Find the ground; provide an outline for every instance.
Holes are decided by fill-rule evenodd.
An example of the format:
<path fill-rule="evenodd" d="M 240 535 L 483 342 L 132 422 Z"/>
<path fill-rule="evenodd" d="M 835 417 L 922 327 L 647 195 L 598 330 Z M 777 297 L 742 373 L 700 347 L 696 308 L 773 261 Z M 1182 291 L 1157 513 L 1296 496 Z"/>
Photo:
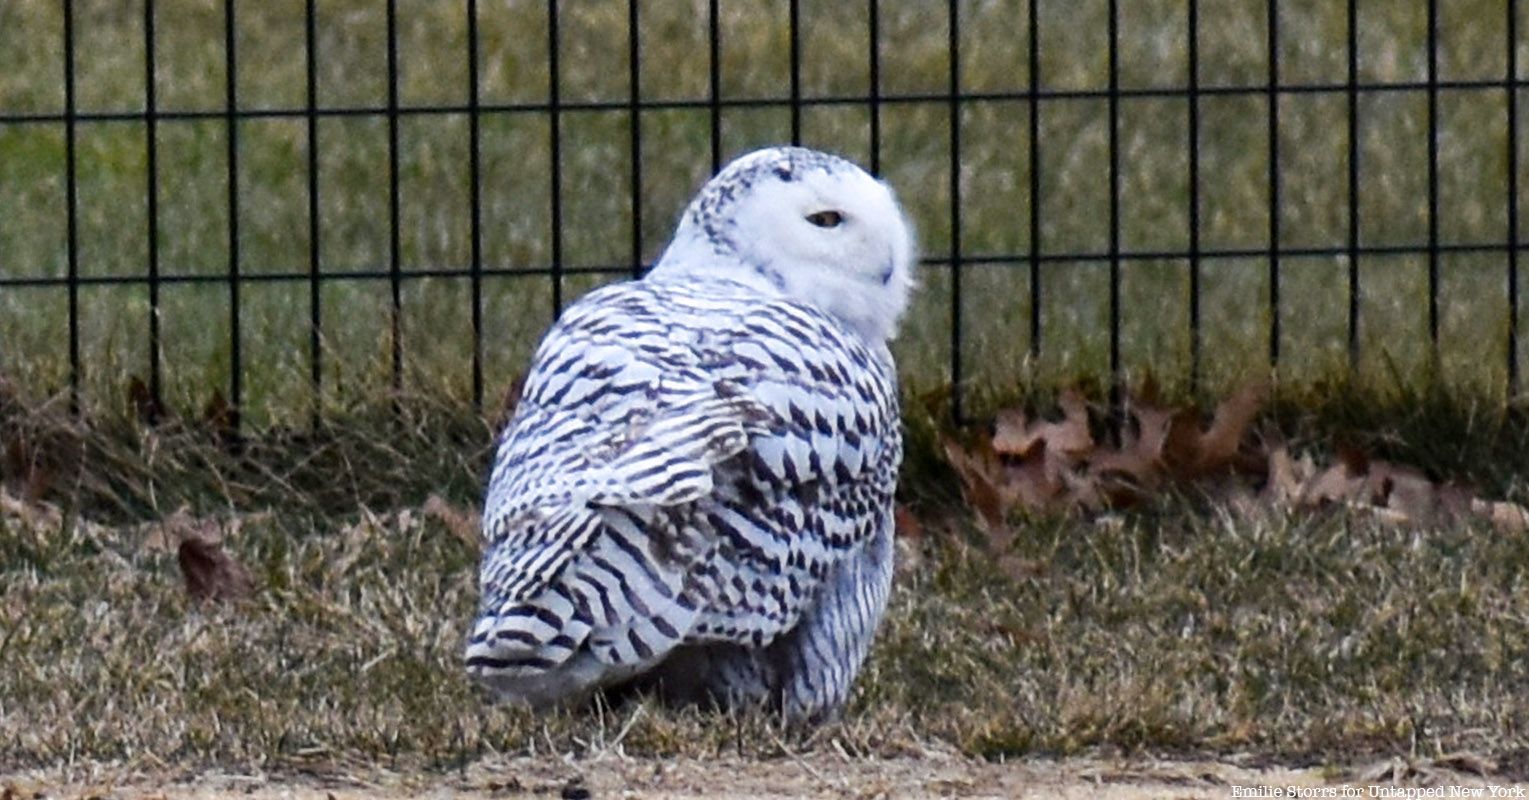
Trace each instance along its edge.
<path fill-rule="evenodd" d="M 950 174 L 949 42 L 943 17 L 916 3 L 880 3 L 881 142 L 870 152 L 866 20 L 856 4 L 804 3 L 802 140 L 879 166 L 908 203 L 930 260 L 897 353 L 908 394 L 910 449 L 900 499 L 923 532 L 902 532 L 893 609 L 844 720 L 816 734 L 777 735 L 769 719 L 594 708 L 542 719 L 487 705 L 459 669 L 462 628 L 473 609 L 476 540 L 457 523 L 477 502 L 502 397 L 562 301 L 656 257 L 683 202 L 720 158 L 791 137 L 791 110 L 745 104 L 786 92 L 785 4 L 722 6 L 717 154 L 707 107 L 627 111 L 629 76 L 647 99 L 707 97 L 706 18 L 685 3 L 643 5 L 640 76 L 628 74 L 626 4 L 562 4 L 563 99 L 618 106 L 562 114 L 561 209 L 553 210 L 543 3 L 479 3 L 481 100 L 514 107 L 481 119 L 482 236 L 471 231 L 467 117 L 416 108 L 466 98 L 466 4 L 399 3 L 401 120 L 395 149 L 384 114 L 322 116 L 309 153 L 302 4 L 238 4 L 238 106 L 268 115 L 239 122 L 237 188 L 229 198 L 225 21 L 216 3 L 162 0 L 155 5 L 158 108 L 151 169 L 140 5 L 76 2 L 77 148 L 59 118 L 0 125 L 0 255 L 19 285 L 0 292 L 0 337 L 10 358 L 0 379 L 0 483 L 13 501 L 0 516 L 0 768 L 12 796 L 558 796 L 577 778 L 597 795 L 848 794 L 1230 797 L 1232 786 L 1334 781 L 1451 785 L 1480 770 L 1501 781 L 1529 777 L 1529 542 L 1476 521 L 1394 523 L 1361 513 L 1236 506 L 1186 490 L 1110 515 L 1016 515 L 994 530 L 977 526 L 935 441 L 949 431 L 950 327 L 961 318 L 967 412 L 979 419 L 1019 395 L 1038 412 L 1057 385 L 1107 375 L 1107 263 L 1096 259 L 1119 233 L 1122 359 L 1132 380 L 1151 371 L 1182 397 L 1193 352 L 1208 394 L 1262 369 L 1275 321 L 1282 331 L 1281 402 L 1267 421 L 1296 454 L 1357 447 L 1502 499 L 1526 502 L 1524 398 L 1506 398 L 1511 302 L 1504 289 L 1509 193 L 1507 94 L 1497 85 L 1425 91 L 1394 86 L 1426 77 L 1426 9 L 1414 2 L 1361 4 L 1356 78 L 1394 85 L 1346 105 L 1348 18 L 1342 4 L 1279 4 L 1280 82 L 1310 88 L 1281 98 L 1278 141 L 1268 141 L 1266 5 L 1199 3 L 1200 128 L 1198 206 L 1190 202 L 1187 97 L 1125 96 L 1113 120 L 1105 98 L 1028 100 L 1025 3 L 959 3 L 960 88 L 1013 96 L 961 104 L 959 171 Z M 315 69 L 320 106 L 373 108 L 386 102 L 384 3 L 339 0 L 317 4 Z M 0 52 L 19 55 L 0 78 L 0 114 L 61 114 L 64 4 L 0 4 Z M 1131 90 L 1187 83 L 1187 18 L 1178 0 L 1120 4 L 1119 86 Z M 1043 7 L 1038 86 L 1096 91 L 1110 83 L 1105 2 Z M 1439 3 L 1439 78 L 1499 82 L 1506 69 L 1501 0 Z M 174 548 L 186 533 L 211 538 L 248 576 L 230 596 L 190 596 Z M 1414 251 L 1436 221 L 1440 244 L 1487 248 L 1440 257 L 1438 341 L 1428 331 L 1429 261 Z M 1274 309 L 1264 249 L 1273 227 L 1287 251 Z M 1118 220 L 1102 170 L 1114 131 L 1121 155 Z M 1436 126 L 1440 205 L 1435 219 L 1423 164 Z M 392 245 L 385 169 L 397 155 L 399 237 Z M 1038 128 L 1040 194 L 1028 196 L 1030 114 Z M 234 261 L 245 276 L 237 325 L 225 277 Z M 964 259 L 959 310 L 946 256 L 958 241 Z M 468 294 L 475 242 L 482 245 L 482 298 Z M 87 285 L 76 294 L 61 284 L 72 251 Z M 547 278 L 559 210 L 563 279 Z M 1270 225 L 1271 163 L 1277 152 L 1281 208 Z M 1194 218 L 1204 262 L 1153 256 L 1187 253 Z M 308 168 L 317 167 L 317 224 L 308 222 Z M 80 370 L 72 375 L 66 330 L 80 327 Z M 244 401 L 242 428 L 232 429 L 224 398 Z M 1351 132 L 1362 182 L 1347 186 Z M 469 382 L 481 341 L 484 396 Z M 163 292 L 148 288 L 152 238 Z M 1519 367 L 1529 355 L 1529 326 L 1518 326 Z M 375 274 L 398 263 L 396 296 Z M 1372 253 L 1346 258 L 1351 230 Z M 73 151 L 79 198 L 63 183 Z M 604 746 L 608 712 L 622 744 Z"/>
<path fill-rule="evenodd" d="M 1029 758 L 1003 763 L 976 761 L 952 753 L 931 752 L 897 758 L 859 759 L 829 752 L 763 762 L 724 754 L 711 758 L 645 759 L 624 756 L 618 749 L 585 759 L 525 758 L 490 759 L 453 772 L 421 776 L 388 770 L 350 771 L 332 768 L 271 774 L 243 774 L 220 771 L 130 772 L 101 768 L 12 776 L 0 781 L 8 790 L 3 800 L 29 800 L 41 791 L 51 798 L 175 800 L 234 796 L 258 800 L 309 797 L 343 800 L 404 797 L 435 798 L 593 797 L 652 798 L 786 797 L 875 798 L 971 797 L 1139 800 L 1158 798 L 1219 800 L 1279 788 L 1291 797 L 1291 786 L 1310 791 L 1304 796 L 1321 797 L 1323 789 L 1435 788 L 1486 791 L 1525 785 L 1441 766 L 1407 774 L 1405 764 L 1382 762 L 1361 770 L 1263 766 L 1225 761 L 1075 758 L 1063 760 Z"/>
<path fill-rule="evenodd" d="M 477 535 L 470 518 L 491 432 L 486 420 L 406 405 L 301 434 L 272 431 L 231 448 L 214 425 L 73 419 L 63 408 L 0 404 L 8 448 L 0 508 L 0 730 L 0 774 L 33 771 L 80 794 L 99 784 L 145 795 L 225 791 L 463 792 L 547 791 L 581 775 L 591 788 L 685 793 L 713 780 L 742 793 L 790 780 L 829 791 L 947 791 L 925 780 L 971 781 L 947 792 L 1006 794 L 1016 787 L 1141 787 L 1150 796 L 1227 796 L 1229 784 L 1268 779 L 1247 770 L 1299 767 L 1310 780 L 1350 780 L 1398 757 L 1418 767 L 1391 777 L 1429 783 L 1435 770 L 1479 772 L 1495 782 L 1529 778 L 1529 537 L 1476 519 L 1395 520 L 1347 508 L 1304 509 L 1221 499 L 1187 486 L 1106 514 L 1012 515 L 1000 532 L 978 525 L 933 440 L 945 413 L 909 405 L 909 453 L 902 500 L 911 524 L 899 531 L 897 580 L 886 621 L 842 719 L 812 730 L 785 730 L 769 714 L 667 710 L 646 699 L 538 715 L 492 703 L 461 672 L 461 638 L 476 599 Z M 1523 415 L 1413 396 L 1402 405 L 1276 405 L 1258 427 L 1298 451 L 1325 452 L 1339 430 L 1350 444 L 1520 502 L 1529 428 Z M 239 566 L 241 577 L 218 590 L 188 580 L 176 545 L 195 538 Z"/>

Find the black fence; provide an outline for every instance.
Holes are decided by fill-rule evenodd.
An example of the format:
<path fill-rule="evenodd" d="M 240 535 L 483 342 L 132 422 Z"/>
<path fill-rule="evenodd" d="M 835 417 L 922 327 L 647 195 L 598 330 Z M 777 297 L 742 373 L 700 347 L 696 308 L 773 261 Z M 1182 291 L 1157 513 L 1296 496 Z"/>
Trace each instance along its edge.
<path fill-rule="evenodd" d="M 917 5 L 931 35 L 943 36 L 947 55 L 937 89 L 884 92 L 883 69 L 892 43 L 883 29 L 889 3 L 870 0 L 855 10 L 864 38 L 865 93 L 814 93 L 803 86 L 805 32 L 801 1 L 791 0 L 784 9 L 787 81 L 771 96 L 735 96 L 725 93 L 723 16 L 732 12 L 717 0 L 694 4 L 706 43 L 704 93 L 689 97 L 647 97 L 642 74 L 682 69 L 645 50 L 644 21 L 652 6 L 634 0 L 625 4 L 626 38 L 604 44 L 624 51 L 629 93 L 620 98 L 567 98 L 561 77 L 570 59 L 559 25 L 574 4 L 544 3 L 545 99 L 508 101 L 484 99 L 480 86 L 487 69 L 478 22 L 486 3 L 465 0 L 465 103 L 420 104 L 400 100 L 399 11 L 395 0 L 373 3 L 386 22 L 385 104 L 323 104 L 319 92 L 316 0 L 303 3 L 304 102 L 292 107 L 249 107 L 243 102 L 236 25 L 247 4 L 222 0 L 223 102 L 221 109 L 166 109 L 155 92 L 165 70 L 156 60 L 164 0 L 141 3 L 143 94 L 140 109 L 80 110 L 76 1 L 64 0 L 59 42 L 10 42 L 8 47 L 62 49 L 62 108 L 18 110 L 0 94 L 0 130 L 50 125 L 63 131 L 66 221 L 62 275 L 24 269 L 0 250 L 0 292 L 52 287 L 67 290 L 68 381 L 79 393 L 83 370 L 80 289 L 101 284 L 147 287 L 147 391 L 158 406 L 163 390 L 160 304 L 165 286 L 203 284 L 227 288 L 227 397 L 236 410 L 245 400 L 243 293 L 253 283 L 307 284 L 307 378 L 316 397 L 327 379 L 320 287 L 334 281 L 386 282 L 389 292 L 388 332 L 393 385 L 403 382 L 406 341 L 399 328 L 406 282 L 424 277 L 466 282 L 471 323 L 470 397 L 480 405 L 486 392 L 483 280 L 497 276 L 544 276 L 554 312 L 570 299 L 564 285 L 572 275 L 638 275 L 657 244 L 650 230 L 666 225 L 645 202 L 645 119 L 666 111 L 704 112 L 711 168 L 725 161 L 723 114 L 752 109 L 785 111 L 790 141 L 818 145 L 804 130 L 803 114 L 822 108 L 863 108 L 866 166 L 879 174 L 887 164 L 888 108 L 940 108 L 945 117 L 944 219 L 920 224 L 949 230 L 948 245 L 926 253 L 925 268 L 941 276 L 941 303 L 948 303 L 947 376 L 959 390 L 970 372 L 968 270 L 981 265 L 1012 265 L 1017 292 L 1028 292 L 1027 318 L 1006 321 L 1034 359 L 1053 345 L 1043 324 L 1048 264 L 1107 266 L 1107 372 L 1123 375 L 1122 268 L 1137 261 L 1182 263 L 1187 279 L 1185 327 L 1188 381 L 1197 383 L 1203 370 L 1202 282 L 1209 264 L 1227 260 L 1263 260 L 1268 272 L 1260 281 L 1268 363 L 1282 363 L 1282 325 L 1303 312 L 1284 295 L 1285 265 L 1294 259 L 1337 259 L 1348 271 L 1338 287 L 1347 303 L 1341 345 L 1354 362 L 1361 354 L 1361 259 L 1400 256 L 1427 260 L 1426 329 L 1432 348 L 1439 344 L 1441 265 L 1450 256 L 1476 254 L 1501 259 L 1484 300 L 1506 316 L 1497 346 L 1508 393 L 1520 388 L 1520 90 L 1521 28 L 1517 0 L 1491 5 L 1495 78 L 1441 76 L 1441 2 L 1429 0 L 1419 46 L 1427 62 L 1420 80 L 1369 80 L 1361 68 L 1366 14 L 1376 5 L 1347 0 L 1341 55 L 1324 46 L 1343 66 L 1339 80 L 1310 82 L 1289 79 L 1282 69 L 1305 29 L 1288 34 L 1281 25 L 1311 10 L 1272 0 L 1257 3 L 1263 38 L 1242 44 L 1263 63 L 1259 81 L 1202 81 L 1207 2 L 1159 3 L 1177 15 L 1171 25 L 1182 32 L 1182 85 L 1123 85 L 1122 12 L 1120 0 L 1102 3 L 1105 80 L 1102 86 L 1049 85 L 1041 59 L 1050 42 L 1049 21 L 1071 27 L 1065 7 L 1032 0 L 1002 19 L 1026 73 L 1024 85 L 1003 90 L 971 89 L 963 73 L 963 26 L 976 11 L 972 2 Z M 466 119 L 470 246 L 466 265 L 414 268 L 401 259 L 400 126 L 415 116 L 459 114 Z M 143 125 L 146 163 L 146 259 L 140 274 L 90 275 L 80 269 L 78 139 L 84 126 L 122 122 Z M 329 270 L 321 246 L 319 130 L 331 120 L 372 117 L 386 126 L 388 238 L 385 260 L 368 269 Z M 544 118 L 550 146 L 546 265 L 489 264 L 485 256 L 481 145 L 484 122 L 505 114 Z M 273 118 L 305 122 L 307 269 L 247 272 L 240 225 L 252 209 L 241 190 L 241 127 Z M 169 188 L 161 181 L 162 131 L 172 125 L 221 122 L 225 127 L 226 270 L 191 274 L 168 269 L 161 254 L 160 204 Z M 1366 102 L 1391 95 L 1426 97 L 1426 205 L 1420 242 L 1371 243 L 1362 235 L 1361 195 L 1367 176 L 1360 148 Z M 631 230 L 626 263 L 572 265 L 564 257 L 569 130 L 587 118 L 582 112 L 625 113 L 629 174 L 619 177 Z M 1132 203 L 1123 168 L 1122 104 L 1151 99 L 1173 101 L 1184 116 L 1173 169 L 1182 171 L 1188 242 L 1182 247 L 1140 249 L 1122 240 L 1122 205 Z M 1053 247 L 1046 240 L 1046 174 L 1061 147 L 1046 138 L 1043 122 L 1051 106 L 1078 102 L 1105 114 L 1108 236 L 1102 248 Z M 1206 104 L 1225 98 L 1262 99 L 1265 245 L 1220 247 L 1202 235 L 1212 221 L 1203 148 L 1218 135 L 1202 116 Z M 1286 163 L 1298 149 L 1282 133 L 1282 100 L 1305 97 L 1333 98 L 1343 103 L 1344 173 L 1327 176 L 1347 196 L 1337 240 L 1291 245 L 1282 230 L 1290 201 L 1281 198 Z M 1441 192 L 1441 97 L 1491 94 L 1495 155 L 1506 163 L 1492 213 L 1503 220 L 1501 239 L 1454 241 L 1441 228 L 1453 210 Z M 1003 102 L 1027 111 L 1028 129 L 1012 131 L 1025 170 L 1016 182 L 1012 222 L 1025 246 L 1005 253 L 963 247 L 968 152 L 975 146 L 963 118 L 969 107 Z"/>

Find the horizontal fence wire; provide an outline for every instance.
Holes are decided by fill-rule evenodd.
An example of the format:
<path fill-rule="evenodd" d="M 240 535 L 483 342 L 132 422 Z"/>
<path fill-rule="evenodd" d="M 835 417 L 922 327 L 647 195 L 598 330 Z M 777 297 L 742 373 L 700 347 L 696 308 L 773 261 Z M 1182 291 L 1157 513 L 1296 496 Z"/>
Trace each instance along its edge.
<path fill-rule="evenodd" d="M 968 90 L 962 75 L 962 2 L 951 0 L 944 10 L 948 66 L 943 91 L 888 91 L 884 86 L 884 10 L 878 0 L 865 3 L 867 92 L 809 95 L 803 85 L 806 26 L 799 0 L 786 4 L 787 79 L 780 95 L 728 96 L 725 92 L 722 5 L 711 0 L 705 6 L 705 90 L 700 97 L 652 98 L 643 92 L 643 75 L 671 68 L 644 53 L 642 4 L 627 0 L 626 96 L 607 100 L 564 97 L 560 3 L 546 0 L 546 100 L 499 102 L 483 98 L 484 53 L 478 0 L 465 0 L 465 96 L 462 102 L 420 104 L 401 99 L 397 0 L 386 0 L 386 102 L 382 105 L 321 103 L 317 1 L 303 4 L 303 102 L 295 106 L 247 107 L 241 104 L 236 0 L 223 0 L 223 105 L 217 108 L 171 108 L 160 93 L 156 16 L 164 2 L 143 0 L 144 85 L 141 109 L 80 110 L 75 1 L 63 2 L 62 107 L 54 112 L 0 108 L 0 127 L 57 126 L 63 131 L 64 251 L 58 275 L 13 268 L 0 272 L 0 289 L 64 287 L 67 291 L 68 384 L 75 405 L 82 387 L 81 288 L 143 285 L 147 290 L 147 391 L 158 409 L 165 390 L 162 313 L 166 286 L 203 285 L 226 287 L 228 306 L 228 401 L 236 423 L 244 400 L 243 287 L 254 284 L 306 284 L 307 381 L 316 422 L 327 380 L 323 287 L 337 281 L 387 283 L 389 375 L 395 392 L 403 386 L 405 286 L 422 278 L 464 279 L 469 289 L 471 402 L 481 409 L 486 391 L 484 281 L 509 278 L 545 281 L 553 316 L 569 301 L 564 285 L 578 276 L 636 277 L 644 271 L 645 119 L 668 110 L 705 112 L 711 170 L 722 166 L 724 114 L 731 111 L 785 110 L 791 143 L 807 142 L 804 114 L 815 109 L 858 109 L 866 113 L 868 167 L 879 175 L 887 164 L 888 110 L 912 106 L 942 107 L 948 119 L 949 251 L 922 257 L 922 264 L 946 271 L 949 288 L 948 370 L 956 416 L 962 416 L 970 267 L 1008 266 L 1027 286 L 1028 312 L 1015 326 L 1034 361 L 1048 344 L 1042 310 L 1052 269 L 1101 263 L 1107 267 L 1108 372 L 1117 389 L 1123 377 L 1123 265 L 1144 261 L 1180 261 L 1185 267 L 1189 385 L 1198 386 L 1203 372 L 1204 283 L 1208 265 L 1221 260 L 1264 259 L 1267 263 L 1268 362 L 1278 367 L 1286 321 L 1300 310 L 1285 307 L 1285 268 L 1298 259 L 1338 259 L 1345 265 L 1343 347 L 1351 369 L 1360 363 L 1363 299 L 1360 260 L 1379 257 L 1423 257 L 1427 264 L 1427 336 L 1436 360 L 1441 332 L 1442 258 L 1462 254 L 1496 254 L 1505 257 L 1507 383 L 1510 394 L 1520 391 L 1520 242 L 1518 93 L 1529 86 L 1518 73 L 1519 1 L 1505 0 L 1506 73 L 1499 79 L 1447 79 L 1440 76 L 1440 2 L 1427 1 L 1426 68 L 1422 80 L 1361 81 L 1358 0 L 1346 2 L 1343 81 L 1287 82 L 1282 79 L 1280 2 L 1265 0 L 1264 81 L 1206 86 L 1202 80 L 1202 2 L 1188 0 L 1185 21 L 1186 74 L 1183 86 L 1121 86 L 1121 4 L 1108 0 L 1105 22 L 1107 85 L 1102 88 L 1049 88 L 1041 54 L 1047 43 L 1038 1 L 1029 3 L 1013 27 L 1029 73 L 1020 90 Z M 458 114 L 467 121 L 468 262 L 421 269 L 403 264 L 400 130 L 405 119 Z M 142 275 L 81 274 L 78 142 L 82 126 L 125 123 L 145 126 L 145 266 Z M 1506 95 L 1506 240 L 1445 242 L 1441 227 L 1448 210 L 1441 192 L 1441 94 L 1475 91 Z M 1374 220 L 1361 219 L 1363 98 L 1409 93 L 1426 97 L 1426 226 L 1417 244 L 1367 244 L 1361 234 Z M 1122 102 L 1155 99 L 1184 101 L 1187 242 L 1183 248 L 1132 248 L 1123 242 Z M 381 262 L 340 270 L 326 265 L 322 241 L 324 191 L 318 148 L 331 121 L 356 118 L 383 121 L 387 142 L 387 240 Z M 512 266 L 485 263 L 484 124 L 505 114 L 545 118 L 549 156 L 545 262 Z M 241 125 L 262 120 L 291 120 L 304 123 L 306 262 L 293 269 L 252 262 L 241 244 Z M 630 171 L 624 178 L 631 224 L 628 259 L 622 263 L 572 264 L 565 260 L 567 138 L 583 112 L 624 114 Z M 1346 153 L 1342 240 L 1326 247 L 1285 244 L 1281 102 L 1286 98 L 1331 96 L 1345 104 Z M 1215 247 L 1205 241 L 1205 99 L 1260 99 L 1265 108 L 1268 247 Z M 1107 120 L 1108 244 L 1101 250 L 1048 248 L 1043 197 L 1051 142 L 1043 141 L 1042 117 L 1053 104 L 1102 101 Z M 162 249 L 164 184 L 160 138 L 172 125 L 220 121 L 225 128 L 227 253 L 223 264 L 187 263 Z M 964 115 L 974 104 L 1013 103 L 1029 116 L 1014 142 L 1029 171 L 1017 186 L 1027 205 L 1012 223 L 1026 232 L 1025 246 L 1012 252 L 976 252 L 963 246 Z"/>
<path fill-rule="evenodd" d="M 1365 94 L 1476 90 L 1484 91 L 1529 88 L 1529 81 L 1522 79 L 1465 79 L 1459 80 L 1335 83 L 1285 84 L 1273 86 L 1266 83 L 1198 87 L 1192 92 L 1187 88 L 1157 87 L 1122 87 L 1113 92 L 1107 89 L 1067 89 L 1024 91 L 989 91 L 880 93 L 873 98 L 880 105 L 971 103 L 1127 99 L 1185 99 L 1191 97 L 1250 97 L 1328 95 L 1341 96 L 1353 89 Z M 364 105 L 319 107 L 310 112 L 321 117 L 383 117 L 395 113 L 401 116 L 529 113 L 614 112 L 631 110 L 632 104 L 626 100 L 550 100 L 546 101 L 419 104 L 401 104 L 397 107 Z M 641 111 L 784 109 L 864 105 L 871 99 L 868 95 L 812 95 L 793 99 L 789 95 L 706 99 L 646 99 L 636 104 Z M 0 124 L 55 124 L 67 122 L 143 122 L 151 116 L 147 110 L 117 110 L 113 111 L 45 112 L 0 112 Z M 162 109 L 151 115 L 162 121 L 217 121 L 228 117 L 222 109 Z M 293 107 L 239 108 L 238 119 L 306 119 L 310 109 Z"/>
<path fill-rule="evenodd" d="M 1185 250 L 1123 250 L 1117 253 L 1094 251 L 1045 253 L 1035 257 L 1027 253 L 962 254 L 961 264 L 979 265 L 1064 264 L 1109 263 L 1113 261 L 1238 260 L 1276 256 L 1282 259 L 1333 258 L 1354 255 L 1362 257 L 1428 256 L 1430 249 L 1427 245 L 1367 245 L 1354 248 L 1343 246 L 1262 248 L 1204 248 L 1195 253 Z M 557 266 L 553 264 L 522 267 L 482 267 L 476 271 L 482 277 L 519 278 L 583 275 L 611 277 L 630 277 L 633 265 L 624 263 Z M 151 279 L 146 275 L 85 275 L 72 278 L 65 276 L 0 276 L 0 287 L 50 287 L 106 285 L 147 285 Z M 1477 243 L 1440 243 L 1436 249 L 1440 255 L 1475 254 L 1508 254 L 1529 250 L 1529 242 L 1485 242 Z M 390 268 L 328 271 L 316 277 L 320 281 L 392 281 L 396 274 Z M 275 283 L 307 281 L 314 277 L 307 271 L 247 271 L 238 277 L 240 283 Z M 475 271 L 471 266 L 398 270 L 396 276 L 403 280 L 431 278 L 471 278 Z M 161 284 L 227 284 L 230 280 L 227 274 L 162 273 L 156 279 Z M 952 256 L 922 256 L 918 263 L 928 266 L 949 266 L 956 263 Z"/>

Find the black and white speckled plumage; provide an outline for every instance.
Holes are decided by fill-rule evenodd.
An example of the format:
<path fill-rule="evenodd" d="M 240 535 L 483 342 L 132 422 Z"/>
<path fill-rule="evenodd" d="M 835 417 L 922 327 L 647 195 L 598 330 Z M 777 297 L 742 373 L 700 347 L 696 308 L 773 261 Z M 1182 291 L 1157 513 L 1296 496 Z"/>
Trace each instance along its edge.
<path fill-rule="evenodd" d="M 764 181 L 791 183 L 806 173 L 859 169 L 831 156 L 791 148 L 748 157 L 707 186 L 692 204 L 680 232 L 704 237 L 715 270 L 676 246 L 649 278 L 598 289 L 568 308 L 540 345 L 514 418 L 499 444 L 485 506 L 480 610 L 468 644 L 467 669 L 505 697 L 540 706 L 624 682 L 640 682 L 673 699 L 775 703 L 797 718 L 834 710 L 844 702 L 885 607 L 892 573 L 893 496 L 901 452 L 895 368 L 884 339 L 779 288 L 796 278 L 769 275 L 772 266 L 742 256 L 729 206 Z M 894 250 L 896 265 L 905 270 L 912 254 Z"/>

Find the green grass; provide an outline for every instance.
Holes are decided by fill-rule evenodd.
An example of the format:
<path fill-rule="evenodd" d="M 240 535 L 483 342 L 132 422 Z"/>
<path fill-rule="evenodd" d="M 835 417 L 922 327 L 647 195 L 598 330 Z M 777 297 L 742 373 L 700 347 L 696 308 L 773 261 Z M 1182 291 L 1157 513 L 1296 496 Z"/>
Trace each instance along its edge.
<path fill-rule="evenodd" d="M 1500 397 L 1506 380 L 1505 255 L 1497 253 L 1442 258 L 1438 363 L 1427 340 L 1425 257 L 1362 257 L 1359 374 L 1370 383 L 1445 381 L 1476 396 Z M 1107 265 L 1049 261 L 1041 269 L 1042 356 L 1028 359 L 1029 268 L 1021 263 L 971 265 L 963 271 L 963 345 L 971 388 L 1043 385 L 1107 369 Z M 469 264 L 468 127 L 462 114 L 407 115 L 399 122 L 400 262 L 404 269 L 462 268 Z M 85 122 L 78 127 L 79 266 L 82 276 L 138 276 L 147 273 L 146 126 L 135 122 Z M 482 118 L 483 261 L 492 269 L 544 268 L 551 262 L 550 155 L 547 114 L 493 113 Z M 160 271 L 167 274 L 226 275 L 229 256 L 225 123 L 162 121 L 158 134 Z M 389 259 L 386 120 L 338 116 L 318 123 L 320 270 L 386 269 Z M 244 275 L 308 270 L 306 125 L 301 117 L 239 123 L 239 260 Z M 627 111 L 563 114 L 563 264 L 571 267 L 631 264 L 630 127 Z M 1028 102 L 970 101 L 961 107 L 962 254 L 975 257 L 1029 252 Z M 1120 102 L 1121 244 L 1126 250 L 1183 251 L 1189 246 L 1187 100 L 1130 97 Z M 1104 100 L 1052 100 L 1040 105 L 1042 252 L 1103 252 L 1109 243 L 1108 108 Z M 1366 246 L 1409 246 L 1427 241 L 1427 96 L 1413 90 L 1360 98 L 1360 241 Z M 1495 90 L 1444 90 L 1439 97 L 1440 237 L 1446 243 L 1506 240 L 1506 93 Z M 1206 97 L 1201 104 L 1201 247 L 1264 248 L 1269 242 L 1266 101 L 1257 95 Z M 1299 94 L 1280 100 L 1281 244 L 1293 248 L 1347 244 L 1347 111 L 1343 94 Z M 0 125 L 0 266 L 10 276 L 62 276 L 66 262 L 63 125 Z M 307 409 L 309 285 L 301 281 L 245 284 L 240 332 L 248 418 L 259 426 Z M 1281 264 L 1283 379 L 1295 385 L 1330 379 L 1346 371 L 1347 259 L 1291 256 Z M 939 101 L 882 107 L 882 166 L 913 212 L 925 254 L 943 256 L 951 247 L 948 105 Z M 326 282 L 320 292 L 327 402 L 341 406 L 378 393 L 389 383 L 389 287 L 376 280 Z M 1202 266 L 1203 367 L 1213 391 L 1249 371 L 1268 352 L 1268 262 L 1258 258 L 1207 260 Z M 1187 261 L 1126 261 L 1120 270 L 1125 366 L 1182 386 L 1190 351 Z M 166 285 L 160 307 L 168 400 L 177 407 L 198 407 L 230 378 L 228 286 L 215 283 Z M 709 112 L 685 108 L 642 113 L 641 257 L 657 256 L 682 205 L 709 171 Z M 466 279 L 406 279 L 402 319 L 409 388 L 461 400 L 469 393 L 469 294 Z M 168 0 L 156 4 L 157 104 L 164 111 L 220 111 L 226 103 L 221 3 Z M 136 110 L 144 104 L 142 8 L 131 3 L 77 2 L 78 107 L 86 112 Z M 319 3 L 316 64 L 319 103 L 328 107 L 386 104 L 386 31 L 381 2 Z M 304 101 L 303 2 L 240 4 L 236 20 L 240 108 L 300 108 Z M 128 376 L 149 371 L 147 289 L 109 286 L 82 289 L 79 304 L 87 401 L 116 404 Z M 464 4 L 400 2 L 398 29 L 401 104 L 463 104 L 467 87 Z M 57 4 L 10 4 L 0 11 L 0 111 L 45 113 L 62 109 L 62 16 Z M 546 4 L 515 2 L 481 7 L 480 95 L 489 104 L 547 100 Z M 560 93 L 566 101 L 626 101 L 626 4 L 580 3 L 562 7 Z M 0 292 L 0 330 L 13 380 L 39 398 L 67 385 L 67 295 L 61 287 Z M 723 97 L 784 97 L 789 77 L 786 4 L 723 6 L 721 79 Z M 643 6 L 641 93 L 649 99 L 699 99 L 707 95 L 705 14 L 683 3 Z M 859 96 L 869 91 L 866 20 L 861 6 L 803 2 L 802 87 L 805 96 Z M 976 93 L 1027 89 L 1025 6 L 1020 2 L 961 2 L 961 86 Z M 522 367 L 553 310 L 545 277 L 491 276 L 484 283 L 486 377 L 493 397 Z M 943 93 L 949 68 L 944 17 L 929 4 L 882 2 L 881 92 Z M 1104 1 L 1042 5 L 1039 79 L 1046 89 L 1100 89 L 1109 85 Z M 1126 89 L 1186 84 L 1186 3 L 1153 0 L 1121 8 L 1119 82 Z M 1235 2 L 1200 10 L 1201 85 L 1258 85 L 1267 79 L 1263 2 Z M 1346 81 L 1344 10 L 1330 3 L 1281 3 L 1280 75 L 1287 84 Z M 1413 2 L 1360 3 L 1360 80 L 1413 82 L 1426 76 L 1425 20 Z M 1500 80 L 1505 68 L 1501 0 L 1469 0 L 1441 9 L 1441 79 Z M 910 386 L 927 389 L 949 380 L 950 272 L 929 269 L 898 350 Z M 802 116 L 804 141 L 868 161 L 869 112 L 862 102 L 807 107 Z M 790 137 L 788 110 L 725 109 L 721 137 L 726 156 Z M 568 279 L 568 298 L 601 281 Z"/>

